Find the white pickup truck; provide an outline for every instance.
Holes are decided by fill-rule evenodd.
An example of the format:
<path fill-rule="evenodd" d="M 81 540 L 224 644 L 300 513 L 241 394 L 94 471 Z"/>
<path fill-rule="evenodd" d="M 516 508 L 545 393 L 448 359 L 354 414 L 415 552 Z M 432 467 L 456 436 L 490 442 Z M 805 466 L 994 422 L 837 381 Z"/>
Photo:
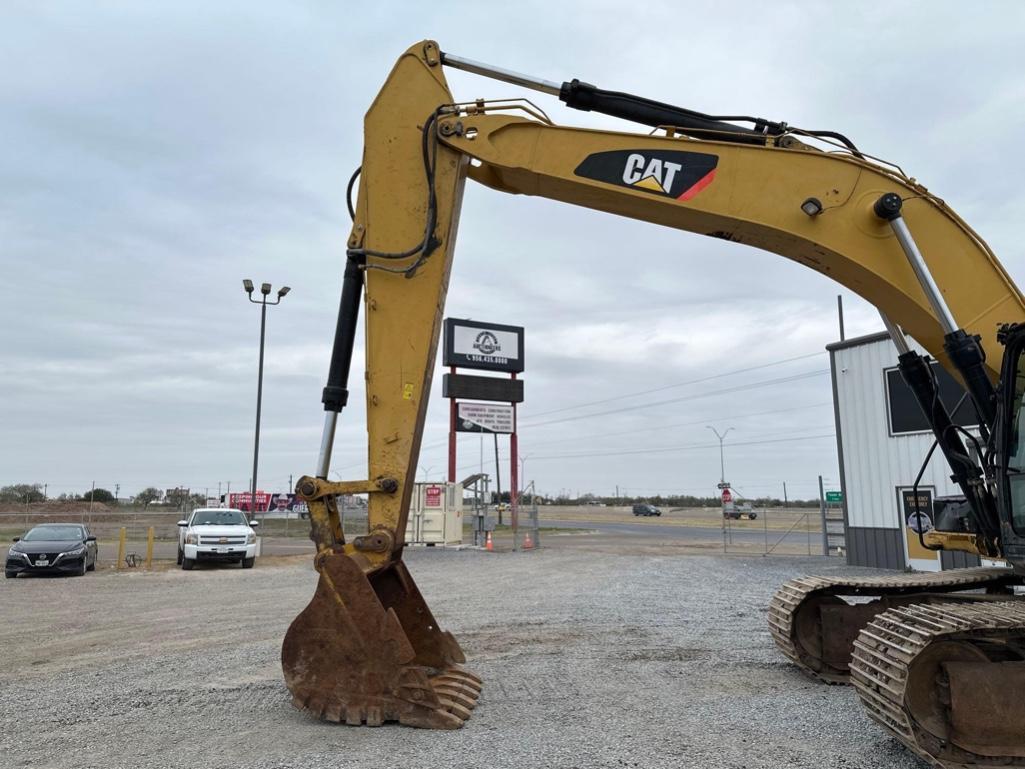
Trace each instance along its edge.
<path fill-rule="evenodd" d="M 225 561 L 238 562 L 246 569 L 254 567 L 257 550 L 257 537 L 254 528 L 260 523 L 247 521 L 245 514 L 241 510 L 224 508 L 196 508 L 188 519 L 179 521 L 178 563 L 185 570 L 191 570 L 197 561 Z"/>

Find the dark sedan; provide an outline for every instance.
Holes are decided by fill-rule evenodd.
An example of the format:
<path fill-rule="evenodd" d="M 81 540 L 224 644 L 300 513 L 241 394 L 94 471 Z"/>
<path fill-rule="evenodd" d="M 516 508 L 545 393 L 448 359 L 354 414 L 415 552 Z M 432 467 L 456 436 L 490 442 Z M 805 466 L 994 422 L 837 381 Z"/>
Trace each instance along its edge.
<path fill-rule="evenodd" d="M 80 576 L 95 569 L 97 560 L 97 549 L 96 538 L 90 534 L 86 526 L 79 524 L 43 524 L 33 528 L 23 537 L 15 539 L 15 544 L 10 548 L 5 565 L 5 577 L 12 578 L 23 573 L 71 574 Z"/>

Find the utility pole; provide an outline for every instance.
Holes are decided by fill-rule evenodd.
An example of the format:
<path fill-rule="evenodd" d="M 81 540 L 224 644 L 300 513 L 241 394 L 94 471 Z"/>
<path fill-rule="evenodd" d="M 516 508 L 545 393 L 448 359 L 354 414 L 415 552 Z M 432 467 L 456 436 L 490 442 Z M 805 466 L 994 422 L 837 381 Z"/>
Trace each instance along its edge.
<path fill-rule="evenodd" d="M 720 456 L 721 474 L 720 483 L 725 484 L 724 461 L 724 439 L 729 432 L 735 428 L 727 428 L 721 435 L 715 427 L 710 426 L 706 426 L 706 428 L 712 430 L 718 439 L 720 447 Z"/>
<path fill-rule="evenodd" d="M 276 301 L 268 302 L 268 297 L 272 288 L 270 283 L 262 283 L 260 290 L 262 297 L 259 301 L 253 299 L 254 284 L 250 279 L 244 279 L 243 284 L 250 302 L 261 306 L 261 318 L 258 375 L 258 384 L 254 446 L 253 472 L 250 484 L 251 497 L 250 502 L 250 515 L 255 515 L 255 508 L 259 447 L 262 400 L 262 387 L 264 360 L 266 313 L 267 306 L 277 306 L 290 289 L 287 285 L 278 290 Z"/>
<path fill-rule="evenodd" d="M 494 440 L 495 461 L 496 471 L 496 484 L 498 504 L 498 525 L 502 525 L 502 509 L 500 506 L 502 502 L 500 475 L 499 450 L 498 447 L 498 434 L 493 432 Z"/>
<path fill-rule="evenodd" d="M 786 483 L 784 480 L 783 483 L 784 509 L 788 508 L 788 503 L 787 488 Z"/>
<path fill-rule="evenodd" d="M 837 294 L 838 321 L 839 325 L 839 337 L 840 341 L 845 341 L 844 317 L 843 308 L 842 295 Z"/>
<path fill-rule="evenodd" d="M 44 483 L 44 501 L 47 501 L 48 497 L 47 493 L 48 485 L 49 484 Z"/>
<path fill-rule="evenodd" d="M 120 484 L 119 483 L 115 483 L 115 504 L 118 504 Z"/>
<path fill-rule="evenodd" d="M 95 481 L 93 481 L 90 495 L 90 499 L 89 510 L 90 516 L 93 509 L 94 498 L 95 488 Z"/>
<path fill-rule="evenodd" d="M 819 474 L 818 479 L 820 503 L 820 513 L 822 532 L 822 541 L 823 555 L 828 556 L 829 554 L 828 530 L 827 526 L 826 507 L 823 481 L 823 477 Z"/>
<path fill-rule="evenodd" d="M 293 492 L 293 474 L 290 473 L 289 478 L 289 494 L 291 495 Z"/>

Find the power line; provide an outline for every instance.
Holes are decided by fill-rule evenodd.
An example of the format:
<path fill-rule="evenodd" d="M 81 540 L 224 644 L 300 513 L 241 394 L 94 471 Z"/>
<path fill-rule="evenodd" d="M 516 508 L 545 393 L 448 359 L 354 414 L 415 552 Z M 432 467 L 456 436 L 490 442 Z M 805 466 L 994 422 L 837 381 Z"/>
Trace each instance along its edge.
<path fill-rule="evenodd" d="M 525 420 L 521 427 L 537 427 L 595 417 L 653 408 L 660 406 L 724 394 L 748 390 L 807 379 L 829 373 L 829 369 L 820 369 L 794 375 L 742 385 L 730 388 L 725 388 L 659 401 L 586 414 L 565 417 L 558 419 L 535 423 Z"/>
<path fill-rule="evenodd" d="M 530 461 L 541 460 L 551 460 L 610 456 L 632 455 L 650 453 L 663 453 L 677 451 L 686 451 L 699 449 L 718 448 L 719 444 L 691 444 L 675 446 L 639 449 L 623 449 L 605 452 L 597 452 L 545 455 L 530 455 Z M 826 438 L 835 438 L 835 433 L 827 433 L 761 440 L 729 443 L 730 447 L 750 446 Z M 460 466 L 457 470 L 462 471 L 479 467 L 479 461 L 472 464 Z M 501 456 L 500 461 L 508 461 L 509 456 Z"/>
<path fill-rule="evenodd" d="M 688 422 L 635 428 L 629 430 L 607 433 L 593 434 L 536 442 L 531 440 L 528 446 L 532 449 L 539 446 L 576 441 L 584 441 L 597 438 L 602 438 L 636 434 L 642 432 L 658 431 L 690 426 L 724 420 L 739 420 L 751 417 L 791 412 L 832 405 L 829 400 L 824 402 L 780 409 L 775 409 L 747 414 L 710 417 Z M 439 447 L 446 444 L 439 443 L 425 448 Z"/>
<path fill-rule="evenodd" d="M 584 403 L 554 409 L 532 415 L 533 418 L 594 405 L 600 405 L 606 403 L 653 393 L 684 386 L 713 380 L 719 378 L 741 374 L 756 370 L 762 369 L 826 354 L 825 350 L 758 365 L 721 373 L 687 381 L 662 386 L 655 388 Z"/>

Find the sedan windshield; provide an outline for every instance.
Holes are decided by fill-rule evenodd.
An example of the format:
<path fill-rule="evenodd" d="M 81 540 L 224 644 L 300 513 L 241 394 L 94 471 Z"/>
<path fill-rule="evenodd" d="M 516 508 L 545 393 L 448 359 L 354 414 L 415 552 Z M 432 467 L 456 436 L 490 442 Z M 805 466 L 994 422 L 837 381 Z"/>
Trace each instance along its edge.
<path fill-rule="evenodd" d="M 192 526 L 201 525 L 245 525 L 246 521 L 242 513 L 236 510 L 207 510 L 196 512 L 192 521 Z"/>
<path fill-rule="evenodd" d="M 25 541 L 59 541 L 82 540 L 83 536 L 81 527 L 72 525 L 64 526 L 52 525 L 54 526 L 38 526 L 30 530 L 22 539 Z"/>

